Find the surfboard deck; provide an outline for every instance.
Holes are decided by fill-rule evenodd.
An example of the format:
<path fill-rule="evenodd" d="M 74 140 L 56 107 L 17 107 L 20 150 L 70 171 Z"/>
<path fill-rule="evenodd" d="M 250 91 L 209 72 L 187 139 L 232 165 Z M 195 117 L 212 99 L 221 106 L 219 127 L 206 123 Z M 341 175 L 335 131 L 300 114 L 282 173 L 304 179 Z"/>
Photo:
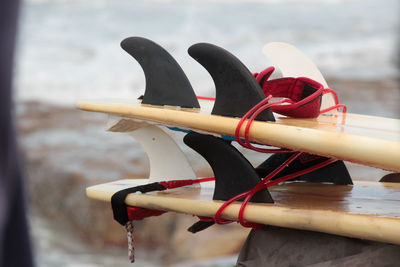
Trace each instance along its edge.
<path fill-rule="evenodd" d="M 254 142 L 300 151 L 357 163 L 396 172 L 400 171 L 400 120 L 388 118 L 346 113 L 347 114 L 338 113 L 334 115 L 322 115 L 314 119 L 296 119 L 275 115 L 277 122 L 263 122 L 255 121 L 250 130 L 249 139 Z M 108 100 L 95 102 L 77 102 L 77 107 L 82 110 L 104 113 L 119 116 L 128 124 L 127 118 L 145 121 L 166 126 L 175 127 L 218 135 L 233 137 L 238 123 L 240 119 L 214 115 L 210 115 L 214 101 L 200 100 L 201 110 L 178 109 L 166 106 L 157 106 L 141 105 L 139 101 Z M 240 134 L 244 135 L 244 126 Z"/>
<path fill-rule="evenodd" d="M 400 183 L 388 183 L 356 181 L 354 185 L 339 185 L 297 182 L 291 182 L 268 188 L 275 202 L 271 204 L 250 203 L 247 207 L 244 216 L 246 220 L 257 223 L 289 228 L 315 231 L 356 238 L 395 244 L 400 245 Z M 212 217 L 223 202 L 212 200 L 214 182 L 202 183 L 201 188 L 185 187 L 158 192 L 154 192 L 143 194 L 129 194 L 126 199 L 127 205 L 158 210 L 170 211 L 201 216 Z M 113 193 L 126 188 L 147 183 L 149 179 L 125 179 L 88 187 L 86 190 L 87 196 L 93 199 L 109 202 Z M 228 207 L 223 214 L 223 218 L 236 220 L 241 205 L 236 203 Z"/>

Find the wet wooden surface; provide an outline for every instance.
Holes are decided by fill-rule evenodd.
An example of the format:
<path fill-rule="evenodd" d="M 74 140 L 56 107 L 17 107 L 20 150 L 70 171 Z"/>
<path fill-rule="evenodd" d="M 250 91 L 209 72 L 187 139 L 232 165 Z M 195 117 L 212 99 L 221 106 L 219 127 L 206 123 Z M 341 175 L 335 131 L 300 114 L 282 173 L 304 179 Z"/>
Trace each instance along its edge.
<path fill-rule="evenodd" d="M 262 224 L 297 229 L 315 231 L 344 236 L 400 245 L 400 185 L 394 183 L 358 182 L 353 186 L 342 186 L 323 184 L 302 183 L 296 182 L 270 187 L 271 194 L 275 200 L 275 204 L 266 204 L 254 203 L 247 206 L 244 215 L 245 220 Z M 200 216 L 213 217 L 223 202 L 212 200 L 213 183 L 207 183 L 201 188 L 181 188 L 159 192 L 143 194 L 129 194 L 125 200 L 128 205 L 152 209 L 178 212 Z M 146 180 L 122 180 L 87 188 L 87 195 L 91 198 L 104 201 L 110 201 L 112 194 L 119 190 L 139 184 L 145 184 Z M 237 220 L 240 207 L 240 203 L 233 203 L 222 214 L 223 218 Z"/>
<path fill-rule="evenodd" d="M 400 172 L 400 120 L 353 114 L 344 115 L 339 113 L 333 116 L 320 116 L 315 119 L 296 119 L 277 116 L 277 122 L 264 122 L 254 121 L 249 133 L 249 139 L 254 142 L 306 152 L 323 156 L 335 158 L 392 171 Z M 182 112 L 188 109 L 182 110 L 172 107 L 141 106 L 136 102 L 115 102 L 109 101 L 96 103 L 84 102 L 77 103 L 77 107 L 83 110 L 110 114 L 126 118 L 130 118 L 148 121 L 158 124 L 220 135 L 234 136 L 239 119 L 213 115 L 209 115 L 212 105 L 212 101 L 202 102 L 202 109 L 189 112 Z M 244 136 L 244 127 L 242 127 L 240 135 Z"/>
<path fill-rule="evenodd" d="M 296 119 L 284 116 L 274 113 L 277 124 L 301 127 L 321 130 L 342 133 L 364 136 L 370 136 L 387 140 L 396 141 L 400 141 L 400 120 L 391 118 L 378 117 L 374 116 L 358 114 L 336 112 L 333 114 L 326 115 L 322 114 L 318 118 L 304 119 Z M 211 114 L 214 101 L 204 100 L 200 100 L 201 108 L 201 112 L 205 114 Z"/>
<path fill-rule="evenodd" d="M 368 115 L 357 114 L 336 112 L 335 114 L 326 115 L 322 114 L 318 118 L 304 119 L 293 118 L 287 117 L 274 113 L 277 124 L 315 129 L 340 133 L 346 133 L 356 135 L 379 138 L 387 140 L 400 141 L 400 120 L 398 119 L 372 116 Z M 77 105 L 81 108 L 85 109 L 85 103 L 102 104 L 109 104 L 123 106 L 150 107 L 158 109 L 177 110 L 181 110 L 176 108 L 167 106 L 163 107 L 161 106 L 141 105 L 139 101 L 135 100 L 106 100 L 108 101 L 88 102 L 82 102 Z M 207 114 L 211 114 L 214 102 L 211 100 L 199 100 L 202 109 L 181 109 L 184 111 L 195 113 Z"/>
<path fill-rule="evenodd" d="M 268 206 L 283 207 L 294 209 L 335 211 L 335 212 L 367 215 L 399 219 L 400 224 L 400 184 L 358 181 L 353 186 L 311 183 L 295 182 L 273 186 L 269 190 L 275 202 L 273 205 L 269 204 L 250 204 L 260 206 L 264 205 Z M 212 201 L 213 190 L 213 183 L 208 183 L 200 188 L 180 188 L 159 192 L 152 192 L 146 194 L 159 197 L 161 202 L 166 198 L 175 198 L 183 200 L 188 199 L 202 201 Z M 87 188 L 88 196 L 100 200 L 108 201 L 112 194 L 119 190 L 139 184 L 137 179 L 126 179 Z M 147 180 L 139 180 L 144 184 Z"/>

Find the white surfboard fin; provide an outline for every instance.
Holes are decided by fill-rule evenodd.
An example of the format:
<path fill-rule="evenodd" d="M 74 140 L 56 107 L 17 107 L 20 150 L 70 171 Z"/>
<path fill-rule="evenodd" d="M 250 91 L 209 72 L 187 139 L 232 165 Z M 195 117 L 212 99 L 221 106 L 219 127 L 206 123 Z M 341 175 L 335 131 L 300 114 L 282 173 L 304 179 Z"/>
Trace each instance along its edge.
<path fill-rule="evenodd" d="M 306 77 L 314 80 L 322 84 L 326 88 L 328 88 L 328 85 L 326 81 L 320 71 L 317 67 L 307 55 L 297 48 L 292 45 L 286 43 L 280 42 L 272 42 L 267 44 L 263 47 L 262 51 L 267 58 L 279 69 L 284 77 Z M 321 110 L 335 105 L 334 97 L 330 94 L 324 94 L 322 98 Z M 333 110 L 329 112 L 337 112 Z"/>
<path fill-rule="evenodd" d="M 196 176 L 184 153 L 172 138 L 159 127 L 146 123 L 129 119 L 114 119 L 109 121 L 109 131 L 119 132 L 123 132 L 127 133 L 138 141 L 144 148 L 147 154 L 150 164 L 150 168 L 149 183 L 162 181 L 177 180 L 196 179 Z"/>

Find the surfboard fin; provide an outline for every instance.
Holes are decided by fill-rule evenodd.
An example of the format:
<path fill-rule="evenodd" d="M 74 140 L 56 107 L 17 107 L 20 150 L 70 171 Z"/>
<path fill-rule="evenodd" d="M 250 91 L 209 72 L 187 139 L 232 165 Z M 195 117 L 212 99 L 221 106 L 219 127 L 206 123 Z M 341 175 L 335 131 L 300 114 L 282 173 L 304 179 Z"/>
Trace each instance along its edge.
<path fill-rule="evenodd" d="M 201 134 L 194 132 L 190 132 L 183 139 L 184 143 L 204 157 L 210 165 L 214 173 L 215 179 L 215 187 L 213 197 L 214 200 L 223 200 L 225 201 L 243 192 L 251 189 L 260 182 L 260 178 L 254 168 L 242 154 L 226 140 L 210 135 Z M 273 200 L 267 188 L 256 193 L 251 200 L 251 202 L 262 203 L 273 203 Z M 212 225 L 199 222 L 187 230 L 192 232 L 196 232 L 204 229 Z"/>
<path fill-rule="evenodd" d="M 400 173 L 389 173 L 391 174 L 387 174 L 382 177 L 379 181 L 380 182 L 387 182 L 400 183 Z"/>
<path fill-rule="evenodd" d="M 261 88 L 252 74 L 242 62 L 228 51 L 224 49 L 214 45 L 206 43 L 199 43 L 191 46 L 187 52 L 206 69 L 213 78 L 216 89 L 216 98 L 212 114 L 217 115 L 233 117 L 241 117 L 255 105 L 265 98 Z M 255 119 L 263 121 L 275 121 L 274 117 L 270 109 L 266 109 Z"/>
<path fill-rule="evenodd" d="M 146 87 L 142 102 L 144 104 L 178 106 L 188 108 L 201 108 L 191 85 L 187 77 L 175 59 L 162 47 L 150 40 L 140 37 L 131 37 L 124 39 L 121 43 L 121 47 L 139 62 L 144 72 L 146 81 Z"/>
<path fill-rule="evenodd" d="M 192 233 L 196 233 L 206 229 L 211 226 L 215 224 L 215 222 L 211 221 L 198 221 L 188 228 L 187 230 Z"/>
<path fill-rule="evenodd" d="M 343 161 L 336 161 L 322 168 L 295 178 L 291 180 L 294 180 L 310 182 L 324 182 L 342 185 L 352 185 L 353 183 L 349 173 Z M 276 176 L 272 179 L 276 179 L 308 168 L 327 160 L 329 158 L 314 155 L 304 154 L 291 163 Z M 263 178 L 274 170 L 290 157 L 294 153 L 285 153 L 283 154 L 274 154 L 271 156 L 256 168 L 256 172 Z"/>

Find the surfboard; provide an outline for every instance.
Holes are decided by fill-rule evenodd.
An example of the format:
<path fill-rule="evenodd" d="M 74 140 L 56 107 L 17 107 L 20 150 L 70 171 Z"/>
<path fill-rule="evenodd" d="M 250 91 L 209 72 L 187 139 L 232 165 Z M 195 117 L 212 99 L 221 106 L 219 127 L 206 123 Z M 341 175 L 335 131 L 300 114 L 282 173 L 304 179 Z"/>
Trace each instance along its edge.
<path fill-rule="evenodd" d="M 246 208 L 244 216 L 247 221 L 289 228 L 315 231 L 356 238 L 389 243 L 400 245 L 400 187 L 399 183 L 387 183 L 356 181 L 353 185 L 337 185 L 299 182 L 292 182 L 274 186 L 269 188 L 275 204 L 255 203 L 249 203 Z M 213 181 L 202 184 L 201 188 L 185 187 L 158 192 L 154 192 L 143 194 L 129 194 L 125 201 L 129 205 L 137 207 L 182 213 L 208 217 L 213 217 L 216 212 L 223 202 L 212 200 L 214 185 Z M 87 196 L 93 199 L 109 202 L 113 193 L 126 188 L 146 183 L 148 179 L 125 179 L 88 187 L 86 190 Z M 235 203 L 228 207 L 222 214 L 224 219 L 237 220 L 240 204 Z"/>
<path fill-rule="evenodd" d="M 124 40 L 120 45 L 141 64 L 146 76 L 146 88 L 144 96 L 137 100 L 80 101 L 76 106 L 81 110 L 104 113 L 110 117 L 107 131 L 128 133 L 143 145 L 150 159 L 150 179 L 121 180 L 89 187 L 86 191 L 89 198 L 109 202 L 115 193 L 127 188 L 164 180 L 193 179 L 195 175 L 178 145 L 163 131 L 162 127 L 188 132 L 189 142 L 184 142 L 204 157 L 213 169 L 216 182 L 203 183 L 201 187 L 190 186 L 143 194 L 130 193 L 122 199 L 126 205 L 150 209 L 176 212 L 207 217 L 213 217 L 223 202 L 218 200 L 228 199 L 241 193 L 250 184 L 252 189 L 260 180 L 259 175 L 247 160 L 227 142 L 209 135 L 232 140 L 241 116 L 265 97 L 258 83 L 242 63 L 227 51 L 209 44 L 197 44 L 189 48 L 189 54 L 209 71 L 216 85 L 217 101 L 207 100 L 198 101 L 185 75 L 173 58 L 157 44 L 143 38 L 132 37 Z M 306 230 L 400 245 L 400 213 L 398 207 L 400 203 L 400 184 L 391 183 L 357 182 L 353 185 L 296 182 L 292 181 L 270 187 L 264 193 L 265 198 L 248 204 L 243 215 L 246 221 L 267 225 Z M 335 112 L 310 119 L 291 118 L 270 113 L 258 121 L 254 121 L 249 133 L 249 138 L 253 143 L 285 148 L 362 164 L 393 171 L 400 171 L 400 120 L 348 113 Z M 237 220 L 240 207 L 240 203 L 233 203 L 221 214 L 224 219 Z M 294 68 L 287 64 L 287 58 L 277 63 L 283 70 L 284 75 L 303 75 L 298 69 L 302 64 Z M 317 74 L 314 79 L 324 79 L 312 63 L 308 62 L 306 72 Z M 289 46 L 279 45 L 272 48 L 278 51 L 293 49 Z M 293 55 L 300 62 L 306 57 L 296 50 Z M 228 163 L 220 165 L 219 158 L 226 158 Z M 211 156 L 220 153 L 216 160 Z M 245 129 L 241 129 L 242 137 Z"/>
<path fill-rule="evenodd" d="M 212 77 L 216 86 L 216 101 L 198 101 L 189 81 L 180 66 L 167 51 L 157 44 L 147 39 L 138 37 L 130 37 L 121 42 L 121 47 L 137 60 L 143 68 L 146 78 L 146 90 L 141 100 L 121 101 L 78 102 L 77 107 L 82 110 L 106 113 L 120 117 L 127 126 L 127 118 L 163 125 L 181 130 L 193 131 L 233 138 L 240 118 L 251 108 L 265 98 L 258 82 L 242 62 L 226 50 L 211 44 L 202 43 L 191 46 L 188 51 L 193 58 L 206 68 Z M 266 110 L 257 117 L 258 121 L 254 121 L 249 132 L 249 140 L 261 144 L 284 148 L 357 163 L 392 171 L 400 171 L 400 121 L 395 119 L 340 113 L 321 115 L 314 119 L 298 119 L 283 117 Z M 324 78 L 313 63 L 302 52 L 287 44 L 273 43 L 263 49 L 266 54 L 276 60 L 287 75 L 313 75 L 326 86 Z M 274 52 L 288 53 L 294 58 L 293 67 L 288 64 L 289 58 L 274 56 Z M 243 137 L 244 129 L 240 129 Z"/>
<path fill-rule="evenodd" d="M 373 116 L 347 113 L 343 114 L 339 112 L 335 115 L 320 116 L 313 119 L 297 119 L 276 115 L 276 122 L 266 122 L 254 121 L 249 133 L 249 139 L 256 143 L 280 147 L 353 162 L 392 171 L 400 171 L 400 120 Z M 157 106 L 143 105 L 138 101 L 109 100 L 111 101 L 87 102 L 76 103 L 78 108 L 86 111 L 99 112 L 116 116 L 133 127 L 136 123 L 145 121 L 153 124 L 179 128 L 185 130 L 190 130 L 222 136 L 234 137 L 237 124 L 240 119 L 215 115 L 210 114 L 213 103 L 211 100 L 199 100 L 201 109 L 184 109 L 165 106 Z M 240 135 L 244 134 L 243 128 Z"/>

